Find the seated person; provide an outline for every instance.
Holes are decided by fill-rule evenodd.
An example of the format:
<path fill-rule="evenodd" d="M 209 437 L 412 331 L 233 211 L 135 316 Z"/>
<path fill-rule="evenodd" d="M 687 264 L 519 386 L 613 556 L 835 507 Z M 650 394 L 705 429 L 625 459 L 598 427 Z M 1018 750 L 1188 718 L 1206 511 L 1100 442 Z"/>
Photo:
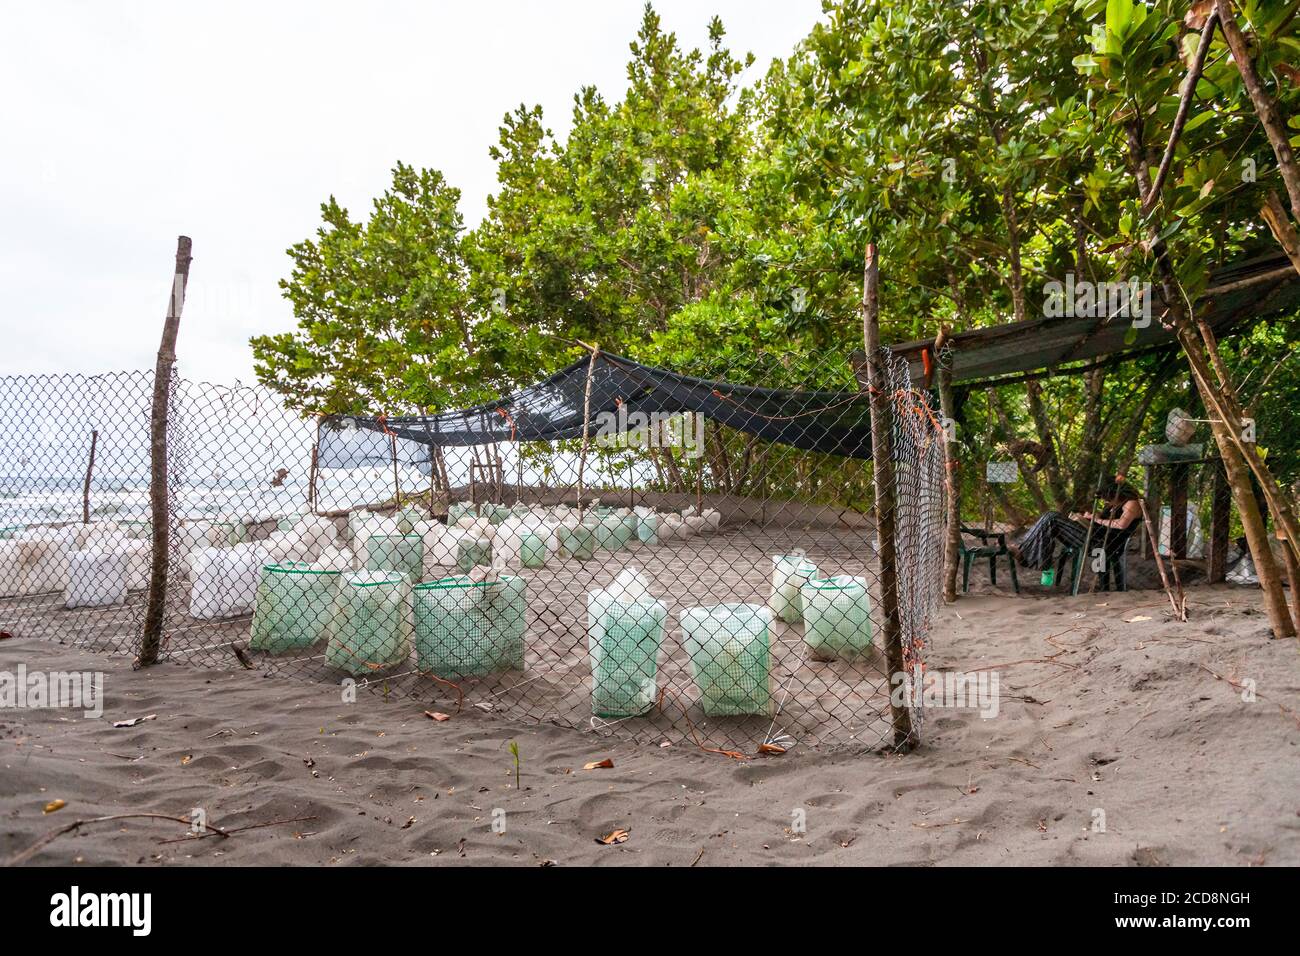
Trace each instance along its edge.
<path fill-rule="evenodd" d="M 1096 495 L 1108 503 L 1099 513 L 1086 512 L 1068 517 L 1054 511 L 1043 514 L 1010 550 L 1023 567 L 1039 569 L 1051 566 L 1057 542 L 1078 548 L 1082 547 L 1088 535 L 1088 522 L 1094 523 L 1093 538 L 1100 541 L 1108 530 L 1126 532 L 1142 517 L 1141 493 L 1118 477 L 1104 483 Z"/>

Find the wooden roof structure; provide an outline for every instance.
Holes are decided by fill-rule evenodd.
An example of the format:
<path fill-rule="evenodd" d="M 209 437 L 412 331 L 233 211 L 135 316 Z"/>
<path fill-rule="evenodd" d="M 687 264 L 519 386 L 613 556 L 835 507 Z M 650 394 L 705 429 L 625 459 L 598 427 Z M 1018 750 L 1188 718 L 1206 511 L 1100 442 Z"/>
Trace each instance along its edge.
<path fill-rule="evenodd" d="M 1149 324 L 1138 329 L 1130 317 L 1042 317 L 957 333 L 948 337 L 946 362 L 951 366 L 953 385 L 1000 385 L 1043 377 L 1078 373 L 1178 347 L 1173 330 L 1160 324 L 1166 309 L 1159 291 L 1153 290 Z M 1252 325 L 1262 319 L 1300 309 L 1300 276 L 1284 255 L 1269 255 L 1245 261 L 1215 271 L 1197 304 L 1198 313 L 1221 338 Z M 928 388 L 935 363 L 934 338 L 887 346 L 892 353 L 908 361 L 912 382 Z M 861 386 L 866 384 L 863 352 L 852 355 Z"/>

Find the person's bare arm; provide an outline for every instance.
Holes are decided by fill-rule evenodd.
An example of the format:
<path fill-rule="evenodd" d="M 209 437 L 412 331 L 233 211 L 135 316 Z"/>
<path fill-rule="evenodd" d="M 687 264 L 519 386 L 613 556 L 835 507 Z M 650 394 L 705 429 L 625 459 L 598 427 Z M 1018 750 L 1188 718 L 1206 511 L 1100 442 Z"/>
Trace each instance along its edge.
<path fill-rule="evenodd" d="M 1085 520 L 1090 519 L 1099 525 L 1113 529 L 1123 529 L 1128 527 L 1141 516 L 1141 504 L 1136 500 L 1127 500 L 1123 506 L 1120 516 L 1113 519 L 1105 519 L 1087 514 L 1083 516 Z"/>

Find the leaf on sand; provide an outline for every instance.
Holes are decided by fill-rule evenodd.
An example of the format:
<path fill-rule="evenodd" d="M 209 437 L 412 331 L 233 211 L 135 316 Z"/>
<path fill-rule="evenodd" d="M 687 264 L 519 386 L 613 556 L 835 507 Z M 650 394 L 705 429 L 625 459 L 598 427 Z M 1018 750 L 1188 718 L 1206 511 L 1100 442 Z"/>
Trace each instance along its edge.
<path fill-rule="evenodd" d="M 400 829 L 408 829 L 416 823 L 416 816 L 411 816 L 401 827 Z"/>
<path fill-rule="evenodd" d="M 66 801 L 60 799 L 56 799 L 46 804 L 43 809 L 43 813 L 47 815 L 58 811 L 62 809 L 66 806 Z"/>
<path fill-rule="evenodd" d="M 141 717 L 132 718 L 127 720 L 117 721 L 113 723 L 113 728 L 118 728 L 133 727 L 143 722 L 157 719 L 157 714 L 151 714 Z"/>
<path fill-rule="evenodd" d="M 584 765 L 584 770 L 603 769 L 613 768 L 615 766 L 611 758 L 605 758 L 601 760 L 590 762 Z"/>
<path fill-rule="evenodd" d="M 437 722 L 442 722 L 450 719 L 449 715 L 441 712 L 429 711 L 425 711 L 424 714 L 428 718 Z"/>
<path fill-rule="evenodd" d="M 606 845 L 613 845 L 625 843 L 628 839 L 630 834 L 629 830 L 620 828 L 614 830 L 605 836 L 597 838 L 596 842 Z"/>
<path fill-rule="evenodd" d="M 1131 618 L 1125 619 L 1125 623 L 1136 623 L 1147 622 L 1153 619 L 1149 616 L 1143 615 L 1137 615 Z"/>
<path fill-rule="evenodd" d="M 780 755 L 786 752 L 785 748 L 773 743 L 768 743 L 764 742 L 758 749 L 759 754 Z"/>

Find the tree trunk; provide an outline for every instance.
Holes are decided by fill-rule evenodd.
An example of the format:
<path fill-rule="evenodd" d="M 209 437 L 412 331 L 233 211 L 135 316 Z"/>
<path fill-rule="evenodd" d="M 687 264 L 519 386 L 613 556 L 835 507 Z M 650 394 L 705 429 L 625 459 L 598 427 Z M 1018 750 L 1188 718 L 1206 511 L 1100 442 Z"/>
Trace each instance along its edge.
<path fill-rule="evenodd" d="M 1101 459 L 1102 443 L 1102 407 L 1106 370 L 1102 368 L 1095 368 L 1085 375 L 1085 409 L 1072 497 L 1070 511 L 1084 510 L 1085 506 L 1091 503 L 1095 489 L 1088 487 L 1089 473 L 1095 468 L 1094 463 Z"/>
<path fill-rule="evenodd" d="M 1051 510 L 1035 473 L 1029 469 L 1025 455 L 1012 452 L 1012 456 L 1016 461 L 1022 478 L 1037 509 L 1042 513 Z M 999 438 L 1004 442 L 1009 442 L 1014 436 L 1014 430 L 998 393 L 995 390 L 993 404 L 1000 431 Z"/>
<path fill-rule="evenodd" d="M 1161 224 L 1157 216 L 1147 222 L 1163 298 L 1206 408 L 1261 585 L 1272 630 L 1276 638 L 1295 636 L 1295 632 L 1266 530 L 1254 495 L 1238 437 L 1240 424 L 1222 398 L 1211 376 L 1206 356 L 1207 346 L 1194 329 L 1192 319 L 1186 312 L 1166 244 L 1158 238 Z M 1130 121 L 1127 132 L 1130 162 L 1141 202 L 1148 194 L 1151 185 L 1142 138 L 1141 120 Z"/>
<path fill-rule="evenodd" d="M 1293 217 L 1300 222 L 1300 176 L 1289 141 L 1286 123 L 1279 113 L 1276 103 L 1264 87 L 1249 51 L 1249 44 L 1238 23 L 1231 3 L 1226 0 L 1217 0 L 1216 9 L 1221 28 L 1229 49 L 1279 164 L 1279 171 L 1289 197 Z"/>
<path fill-rule="evenodd" d="M 1027 404 L 1040 442 L 1045 449 L 1046 455 L 1043 465 L 1055 509 L 1059 511 L 1069 511 L 1069 492 L 1060 470 L 1054 432 L 1043 400 L 1041 383 L 1037 380 L 1031 380 L 1026 383 Z"/>
<path fill-rule="evenodd" d="M 873 444 L 872 448 L 879 557 L 884 646 L 891 692 L 907 677 L 903 650 L 897 569 L 892 427 L 885 371 L 882 364 L 878 310 L 878 270 L 876 245 L 868 244 L 865 257 L 863 303 L 864 342 L 871 392 L 870 413 Z M 917 742 L 908 706 L 898 703 L 896 694 L 890 692 L 890 705 L 895 749 L 902 751 L 911 750 Z"/>
<path fill-rule="evenodd" d="M 1270 191 L 1261 210 L 1261 214 L 1275 237 L 1287 255 L 1296 271 L 1300 273 L 1300 237 L 1287 215 L 1276 192 Z"/>

